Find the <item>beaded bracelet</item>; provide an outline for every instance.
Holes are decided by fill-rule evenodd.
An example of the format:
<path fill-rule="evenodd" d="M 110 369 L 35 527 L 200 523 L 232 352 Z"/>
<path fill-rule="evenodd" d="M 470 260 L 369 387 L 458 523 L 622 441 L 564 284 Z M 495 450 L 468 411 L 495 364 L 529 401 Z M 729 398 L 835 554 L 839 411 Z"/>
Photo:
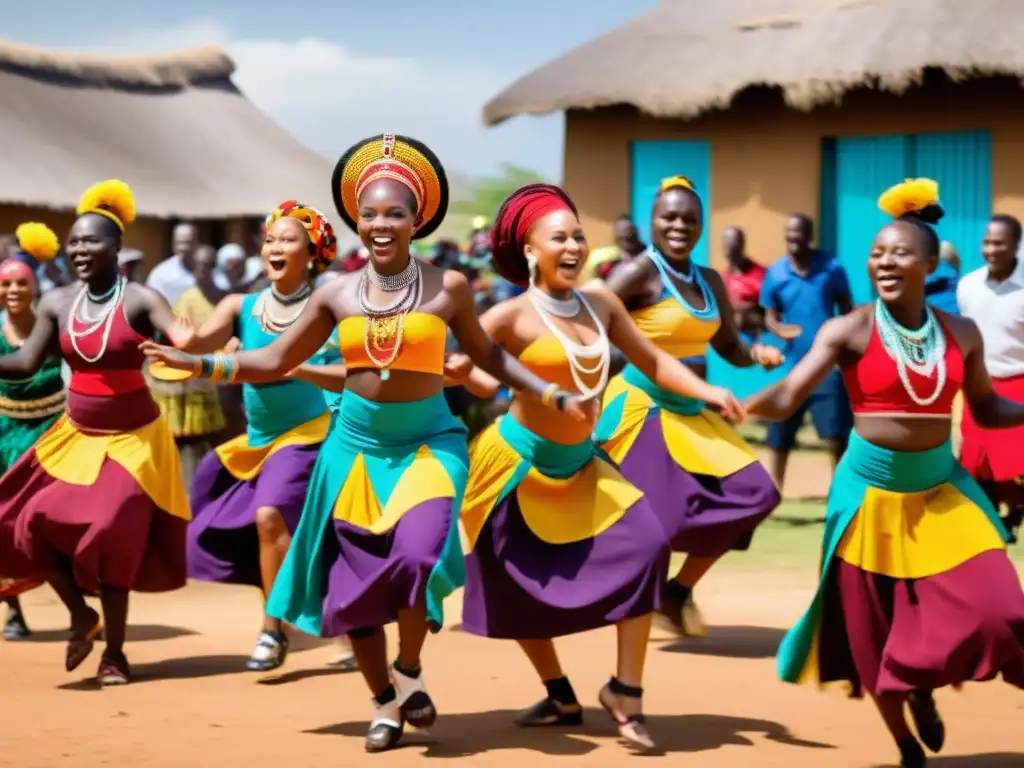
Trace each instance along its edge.
<path fill-rule="evenodd" d="M 200 356 L 197 368 L 196 378 L 204 379 L 214 383 L 222 382 L 231 384 L 237 376 L 238 368 L 237 362 L 233 355 L 215 354 L 208 354 Z"/>
<path fill-rule="evenodd" d="M 552 399 L 558 391 L 558 385 L 554 383 L 550 383 L 541 396 L 541 403 L 546 406 L 550 406 L 552 402 Z"/>

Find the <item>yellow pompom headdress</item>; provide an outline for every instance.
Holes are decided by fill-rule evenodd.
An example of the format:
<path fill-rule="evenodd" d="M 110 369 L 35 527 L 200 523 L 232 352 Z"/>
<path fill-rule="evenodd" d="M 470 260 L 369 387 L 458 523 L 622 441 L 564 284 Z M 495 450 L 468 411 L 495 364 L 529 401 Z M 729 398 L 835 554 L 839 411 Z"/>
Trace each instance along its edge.
<path fill-rule="evenodd" d="M 135 219 L 136 213 L 134 197 L 130 188 L 125 182 L 115 179 L 111 179 L 94 184 L 82 194 L 76 211 L 79 216 L 90 213 L 100 215 L 114 222 L 123 234 L 127 225 L 131 224 Z"/>
<path fill-rule="evenodd" d="M 662 179 L 659 185 L 659 194 L 662 194 L 672 189 L 685 189 L 695 193 L 693 182 L 687 177 L 683 175 L 676 175 Z"/>
<path fill-rule="evenodd" d="M 896 219 L 908 216 L 913 216 L 927 223 L 936 223 L 942 216 L 942 210 L 939 198 L 939 185 L 935 180 L 924 178 L 908 179 L 887 189 L 878 199 L 878 207 L 886 214 Z"/>
<path fill-rule="evenodd" d="M 30 256 L 38 262 L 48 262 L 54 259 L 60 250 L 60 241 L 57 235 L 46 225 L 38 222 L 27 222 L 17 227 L 15 234 L 19 250 Z"/>
<path fill-rule="evenodd" d="M 371 137 L 357 143 L 343 154 L 336 165 L 332 179 L 332 188 L 335 204 L 340 216 L 354 232 L 357 228 L 359 196 L 371 183 L 380 179 L 388 179 L 398 182 L 410 190 L 416 202 L 417 227 L 413 239 L 424 238 L 434 232 L 444 219 L 448 205 L 448 186 L 445 172 L 438 158 L 426 145 L 414 139 L 401 135 L 388 133 Z"/>

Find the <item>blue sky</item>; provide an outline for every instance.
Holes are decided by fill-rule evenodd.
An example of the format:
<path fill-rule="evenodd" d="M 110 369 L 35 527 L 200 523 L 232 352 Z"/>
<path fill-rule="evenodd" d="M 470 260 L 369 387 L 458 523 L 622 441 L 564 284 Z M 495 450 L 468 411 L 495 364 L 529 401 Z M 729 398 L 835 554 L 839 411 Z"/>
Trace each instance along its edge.
<path fill-rule="evenodd" d="M 504 162 L 530 167 L 555 180 L 560 176 L 563 129 L 562 115 L 516 118 L 493 129 L 482 126 L 481 106 L 506 85 L 540 65 L 634 17 L 655 4 L 656 0 L 403 0 L 313 0 L 287 3 L 264 0 L 179 0 L 169 3 L 108 0 L 74 3 L 63 0 L 33 0 L 4 10 L 3 38 L 53 48 L 116 54 L 166 53 L 201 44 L 222 45 L 236 61 L 235 83 L 259 106 L 314 149 L 333 157 L 364 136 L 385 131 L 413 134 L 434 148 L 448 167 L 470 174 L 490 172 Z"/>

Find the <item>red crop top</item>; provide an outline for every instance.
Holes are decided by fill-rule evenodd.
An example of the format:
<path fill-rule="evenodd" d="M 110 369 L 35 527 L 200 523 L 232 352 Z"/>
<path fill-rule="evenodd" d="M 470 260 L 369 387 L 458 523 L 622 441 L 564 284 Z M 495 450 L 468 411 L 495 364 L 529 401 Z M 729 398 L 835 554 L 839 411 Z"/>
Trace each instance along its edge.
<path fill-rule="evenodd" d="M 876 328 L 872 329 L 870 340 L 862 357 L 854 364 L 842 369 L 843 379 L 848 392 L 853 414 L 892 413 L 941 415 L 951 415 L 954 398 L 963 385 L 965 370 L 963 355 L 958 345 L 949 332 L 940 322 L 946 342 L 945 362 L 946 368 L 946 379 L 943 390 L 933 403 L 927 406 L 918 405 L 907 393 L 900 378 L 896 363 L 888 354 Z M 921 398 L 928 398 L 934 393 L 937 382 L 935 375 L 928 379 L 908 368 L 907 375 L 913 391 Z"/>

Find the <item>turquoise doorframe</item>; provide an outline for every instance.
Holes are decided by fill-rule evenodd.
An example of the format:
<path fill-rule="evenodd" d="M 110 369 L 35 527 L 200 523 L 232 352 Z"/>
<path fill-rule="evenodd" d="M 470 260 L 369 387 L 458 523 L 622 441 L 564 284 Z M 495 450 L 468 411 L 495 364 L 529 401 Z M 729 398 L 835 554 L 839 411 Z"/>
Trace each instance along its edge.
<path fill-rule="evenodd" d="M 645 242 L 650 242 L 650 214 L 660 181 L 665 177 L 681 174 L 691 179 L 704 204 L 705 213 L 704 234 L 691 255 L 694 263 L 707 266 L 710 262 L 709 255 L 711 238 L 721 237 L 721 232 L 710 231 L 709 216 L 712 206 L 711 151 L 710 142 L 698 140 L 660 140 L 656 141 L 635 141 L 630 145 L 631 163 L 631 214 Z M 781 372 L 767 373 L 759 368 L 737 369 L 726 362 L 711 349 L 707 357 L 709 381 L 730 388 L 737 396 L 742 397 L 757 391 L 780 378 Z"/>
<path fill-rule="evenodd" d="M 650 243 L 651 211 L 660 182 L 664 178 L 675 175 L 684 175 L 690 179 L 703 202 L 705 210 L 705 227 L 711 207 L 711 147 L 709 141 L 695 140 L 659 140 L 655 141 L 635 141 L 630 144 L 631 162 L 631 179 L 630 212 L 643 240 Z M 705 265 L 709 263 L 708 237 L 716 234 L 706 230 L 691 255 L 695 264 Z"/>
<path fill-rule="evenodd" d="M 848 272 L 855 304 L 872 300 L 874 295 L 866 271 L 866 262 L 874 236 L 890 219 L 877 208 L 877 198 L 887 187 L 909 177 L 929 177 L 939 181 L 941 200 L 947 214 L 938 227 L 939 238 L 953 242 L 960 255 L 963 274 L 981 266 L 980 243 L 991 212 L 992 161 L 991 138 L 988 130 L 905 135 L 825 139 L 822 144 L 821 204 L 819 229 L 822 248 L 835 254 Z"/>
<path fill-rule="evenodd" d="M 934 178 L 939 182 L 941 201 L 946 213 L 937 228 L 940 239 L 950 241 L 957 249 L 961 262 L 961 275 L 985 265 L 979 247 L 992 212 L 992 159 L 991 134 L 986 130 L 965 132 L 925 134 L 915 136 L 914 176 Z"/>

